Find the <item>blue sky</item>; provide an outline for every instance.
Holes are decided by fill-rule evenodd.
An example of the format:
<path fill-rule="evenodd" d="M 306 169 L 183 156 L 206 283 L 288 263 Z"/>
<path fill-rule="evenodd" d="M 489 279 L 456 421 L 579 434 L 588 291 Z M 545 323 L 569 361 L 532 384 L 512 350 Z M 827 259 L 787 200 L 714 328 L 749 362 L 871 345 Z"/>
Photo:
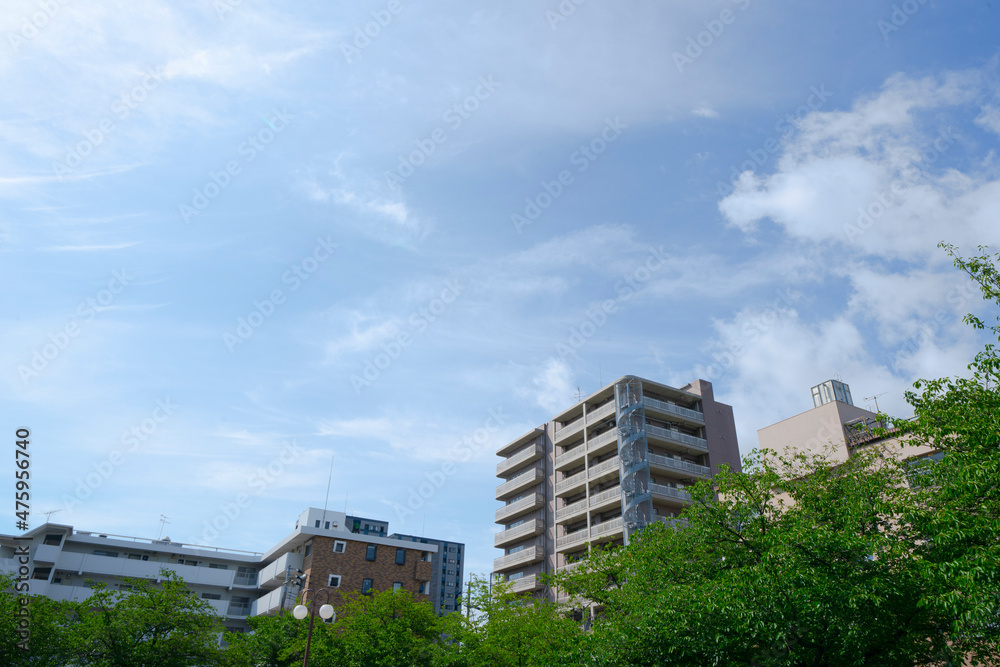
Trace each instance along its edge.
<path fill-rule="evenodd" d="M 467 572 L 491 568 L 496 448 L 613 378 L 633 373 L 679 386 L 699 377 L 713 381 L 718 399 L 733 404 L 743 452 L 755 446 L 757 429 L 811 407 L 809 386 L 836 376 L 849 383 L 857 404 L 878 393 L 881 409 L 906 415 L 902 393 L 916 378 L 960 374 L 980 343 L 960 319 L 982 305 L 936 243 L 998 245 L 1000 204 L 997 8 L 972 0 L 814 3 L 754 0 L 434 2 L 432 8 L 405 0 L 352 3 L 350 7 L 232 0 L 104 4 L 11 0 L 0 18 L 0 143 L 1 399 L 6 431 L 30 427 L 33 527 L 45 513 L 83 529 L 156 537 L 161 513 L 174 540 L 258 550 L 287 535 L 302 508 L 324 503 L 331 455 L 335 457 L 329 507 L 389 520 L 391 529 L 467 542 Z M 11 511 L 0 530 L 15 532 Z"/>

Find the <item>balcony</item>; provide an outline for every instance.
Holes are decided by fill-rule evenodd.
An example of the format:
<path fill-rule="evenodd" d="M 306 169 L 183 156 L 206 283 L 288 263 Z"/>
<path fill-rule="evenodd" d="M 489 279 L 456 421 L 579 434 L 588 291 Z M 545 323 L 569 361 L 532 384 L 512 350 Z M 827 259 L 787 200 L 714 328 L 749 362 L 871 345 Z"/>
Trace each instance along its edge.
<path fill-rule="evenodd" d="M 588 507 L 587 500 L 583 499 L 566 506 L 557 510 L 555 516 L 557 522 L 564 521 L 586 511 Z"/>
<path fill-rule="evenodd" d="M 556 545 L 558 551 L 564 550 L 582 543 L 589 541 L 589 533 L 587 528 L 582 529 L 577 531 L 557 538 Z"/>
<path fill-rule="evenodd" d="M 555 490 L 557 496 L 573 495 L 577 490 L 581 489 L 587 480 L 588 471 L 584 471 L 575 474 L 556 483 Z"/>
<path fill-rule="evenodd" d="M 532 519 L 518 526 L 496 533 L 494 537 L 494 546 L 498 548 L 502 548 L 508 545 L 524 539 L 538 534 L 542 532 L 544 528 L 544 523 L 542 519 Z"/>
<path fill-rule="evenodd" d="M 543 558 L 543 554 L 537 546 L 531 546 L 515 553 L 498 558 L 494 560 L 494 572 L 499 572 L 510 569 L 541 560 Z"/>
<path fill-rule="evenodd" d="M 587 470 L 589 480 L 594 481 L 603 478 L 610 479 L 619 476 L 619 457 L 615 456 L 593 466 Z"/>
<path fill-rule="evenodd" d="M 559 428 L 558 429 L 555 434 L 554 442 L 558 443 L 573 435 L 581 432 L 584 424 L 584 419 L 582 415 L 581 416 L 569 423 Z"/>
<path fill-rule="evenodd" d="M 615 488 L 608 489 L 590 497 L 589 500 L 589 508 L 597 508 L 603 505 L 607 505 L 613 502 L 620 503 L 622 491 L 620 486 L 613 487 Z"/>
<path fill-rule="evenodd" d="M 545 479 L 545 472 L 539 467 L 527 471 L 496 487 L 496 500 L 503 500 L 525 490 L 530 487 L 539 483 Z"/>
<path fill-rule="evenodd" d="M 555 470 L 561 470 L 574 466 L 582 462 L 583 457 L 587 449 L 582 443 L 571 450 L 556 457 L 555 462 Z"/>
<path fill-rule="evenodd" d="M 126 558 L 63 551 L 59 556 L 55 568 L 61 570 L 75 572 L 79 575 L 108 575 L 120 577 L 142 578 L 157 581 L 161 580 L 160 569 L 173 570 L 189 584 L 199 584 L 228 587 L 232 585 L 235 574 L 234 570 L 227 570 L 198 566 L 179 565 L 169 561 L 145 561 Z"/>
<path fill-rule="evenodd" d="M 705 477 L 709 476 L 711 471 L 709 467 L 656 454 L 649 454 L 648 459 L 651 466 L 656 467 L 674 472 L 687 473 L 692 476 L 701 477 Z"/>
<path fill-rule="evenodd" d="M 703 413 L 671 403 L 648 397 L 643 397 L 644 406 L 656 411 L 666 413 L 686 419 L 698 425 L 704 425 L 705 422 Z"/>
<path fill-rule="evenodd" d="M 502 478 L 507 477 L 509 473 L 521 466 L 539 459 L 543 456 L 545 452 L 544 448 L 539 442 L 506 459 L 498 464 L 496 470 L 496 476 Z"/>
<path fill-rule="evenodd" d="M 648 438 L 655 438 L 676 445 L 680 445 L 696 451 L 700 453 L 708 453 L 707 440 L 702 438 L 682 433 L 678 431 L 646 424 L 645 429 Z"/>
<path fill-rule="evenodd" d="M 285 582 L 286 572 L 289 566 L 294 571 L 302 568 L 303 560 L 302 554 L 296 553 L 285 553 L 274 561 L 262 569 L 257 577 L 258 587 L 264 589 L 268 589 L 280 586 Z"/>
<path fill-rule="evenodd" d="M 61 547 L 59 546 L 40 544 L 36 548 L 32 558 L 35 563 L 48 564 L 54 564 L 56 561 L 61 551 Z"/>
<path fill-rule="evenodd" d="M 617 444 L 617 430 L 613 428 L 595 437 L 589 438 L 587 444 L 587 451 L 591 453 L 596 453 L 600 450 L 616 448 Z M 613 444 L 616 447 L 609 447 Z"/>
<path fill-rule="evenodd" d="M 539 493 L 532 493 L 526 497 L 496 510 L 495 519 L 495 523 L 509 523 L 513 518 L 536 509 L 544 505 L 544 497 Z"/>
<path fill-rule="evenodd" d="M 524 576 L 512 581 L 511 591 L 515 593 L 525 592 L 541 588 L 541 584 L 537 580 L 537 575 L 532 575 Z"/>
<path fill-rule="evenodd" d="M 683 503 L 689 502 L 691 498 L 689 493 L 683 489 L 656 484 L 651 484 L 651 491 L 654 498 L 661 499 L 666 499 Z"/>
<path fill-rule="evenodd" d="M 621 517 L 592 526 L 591 534 L 594 539 L 600 538 L 605 539 L 613 537 L 622 531 L 623 524 Z"/>
<path fill-rule="evenodd" d="M 615 414 L 615 403 L 613 399 L 592 412 L 588 412 L 587 417 L 587 424 L 590 425 L 594 424 L 611 415 Z"/>

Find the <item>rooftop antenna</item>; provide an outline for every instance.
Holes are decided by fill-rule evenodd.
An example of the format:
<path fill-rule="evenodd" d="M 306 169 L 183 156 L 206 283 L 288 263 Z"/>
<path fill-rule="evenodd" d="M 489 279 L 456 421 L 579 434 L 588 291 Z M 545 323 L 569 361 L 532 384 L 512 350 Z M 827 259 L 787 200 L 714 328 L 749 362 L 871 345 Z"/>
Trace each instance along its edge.
<path fill-rule="evenodd" d="M 577 390 L 575 396 L 575 401 L 579 403 L 582 398 L 582 393 L 580 388 L 578 385 Z"/>
<path fill-rule="evenodd" d="M 867 401 L 874 401 L 875 407 L 875 412 L 880 412 L 878 406 L 877 402 L 877 398 L 884 395 L 889 392 L 883 392 L 870 397 L 865 397 L 864 400 Z"/>
<path fill-rule="evenodd" d="M 169 518 L 165 515 L 161 514 L 160 517 L 161 528 L 157 539 L 159 540 L 162 536 L 164 525 L 170 523 Z"/>
<path fill-rule="evenodd" d="M 329 496 L 330 488 L 332 481 L 333 468 L 334 464 L 334 460 L 335 456 L 331 453 L 331 463 L 330 472 L 328 480 L 328 485 L 324 504 L 323 517 L 323 521 L 325 522 L 326 513 L 328 505 Z"/>
<path fill-rule="evenodd" d="M 47 511 L 49 512 L 44 512 L 46 519 L 46 523 L 48 523 L 51 515 L 60 511 L 63 511 L 60 509 L 56 509 L 58 510 Z"/>

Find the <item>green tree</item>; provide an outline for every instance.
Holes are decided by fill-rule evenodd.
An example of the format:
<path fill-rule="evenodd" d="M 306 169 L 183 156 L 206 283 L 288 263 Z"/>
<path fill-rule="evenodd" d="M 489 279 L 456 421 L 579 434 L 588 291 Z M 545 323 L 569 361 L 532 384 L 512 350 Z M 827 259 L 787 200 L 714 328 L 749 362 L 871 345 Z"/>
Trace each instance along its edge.
<path fill-rule="evenodd" d="M 945 458 L 922 469 L 919 500 L 905 516 L 916 525 L 924 539 L 920 553 L 925 565 L 928 588 L 926 604 L 953 619 L 946 629 L 955 645 L 985 660 L 997 656 L 1000 634 L 1000 440 L 1000 358 L 995 344 L 987 344 L 968 367 L 969 376 L 920 381 L 907 396 L 917 418 L 907 426 L 909 437 L 918 442 L 932 444 L 945 452 Z M 1000 254 L 990 255 L 985 247 L 979 246 L 979 255 L 968 259 L 961 257 L 953 246 L 940 244 L 976 284 L 991 311 L 1000 312 Z M 964 320 L 976 329 L 1000 338 L 1000 323 L 990 326 L 971 313 Z"/>
<path fill-rule="evenodd" d="M 565 610 L 549 601 L 512 593 L 508 582 L 493 582 L 474 576 L 469 581 L 470 617 L 453 614 L 445 619 L 449 626 L 445 631 L 453 640 L 452 651 L 441 664 L 475 667 L 535 667 L 574 664 L 572 655 L 575 644 L 583 634 L 580 623 L 567 616 Z"/>
<path fill-rule="evenodd" d="M 15 589 L 16 579 L 0 573 L 0 665 L 15 667 L 26 665 L 45 667 L 61 667 L 70 660 L 70 630 L 76 616 L 75 604 L 67 602 L 54 601 L 44 597 L 29 597 L 27 605 L 21 605 L 22 594 Z M 27 641 L 17 632 L 21 629 L 19 621 L 23 618 L 28 618 Z"/>
<path fill-rule="evenodd" d="M 170 570 L 161 570 L 162 581 L 158 584 L 142 579 L 123 579 L 129 589 L 112 590 L 102 583 L 93 584 L 94 594 L 76 607 L 80 616 L 72 628 L 73 649 L 79 665 L 99 667 L 185 667 L 217 664 L 220 656 L 218 640 L 222 630 L 221 620 L 207 603 L 191 594 L 180 577 Z"/>
<path fill-rule="evenodd" d="M 412 594 L 405 590 L 387 590 L 368 595 L 353 595 L 338 610 L 338 618 L 330 629 L 333 641 L 327 643 L 319 650 L 336 659 L 326 664 L 350 667 L 423 667 L 432 665 L 442 639 L 439 620 L 430 602 L 414 600 Z"/>
<path fill-rule="evenodd" d="M 223 664 L 229 667 L 293 667 L 302 663 L 307 630 L 306 623 L 295 619 L 290 612 L 275 616 L 257 616 L 247 619 L 252 633 L 226 633 Z"/>

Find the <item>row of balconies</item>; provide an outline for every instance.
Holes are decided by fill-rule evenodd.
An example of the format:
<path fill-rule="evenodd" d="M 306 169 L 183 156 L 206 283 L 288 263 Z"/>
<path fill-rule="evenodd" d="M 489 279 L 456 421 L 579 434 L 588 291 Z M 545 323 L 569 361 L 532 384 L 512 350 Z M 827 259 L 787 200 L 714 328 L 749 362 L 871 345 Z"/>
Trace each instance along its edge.
<path fill-rule="evenodd" d="M 525 471 L 512 479 L 496 487 L 496 500 L 502 500 L 515 495 L 519 492 L 539 483 L 545 479 L 545 474 L 543 469 L 539 466 Z"/>
<path fill-rule="evenodd" d="M 544 496 L 536 492 L 528 495 L 513 503 L 504 506 L 496 510 L 495 515 L 495 522 L 504 524 L 509 523 L 518 516 L 534 510 L 544 505 Z"/>
<path fill-rule="evenodd" d="M 526 521 L 522 524 L 506 530 L 501 531 L 495 534 L 494 539 L 494 545 L 498 548 L 502 548 L 510 544 L 541 533 L 544 529 L 544 520 L 536 518 Z"/>
<path fill-rule="evenodd" d="M 684 418 L 698 425 L 704 425 L 704 414 L 699 411 L 687 408 L 671 403 L 648 397 L 643 397 L 644 406 L 654 410 L 667 413 Z"/>

